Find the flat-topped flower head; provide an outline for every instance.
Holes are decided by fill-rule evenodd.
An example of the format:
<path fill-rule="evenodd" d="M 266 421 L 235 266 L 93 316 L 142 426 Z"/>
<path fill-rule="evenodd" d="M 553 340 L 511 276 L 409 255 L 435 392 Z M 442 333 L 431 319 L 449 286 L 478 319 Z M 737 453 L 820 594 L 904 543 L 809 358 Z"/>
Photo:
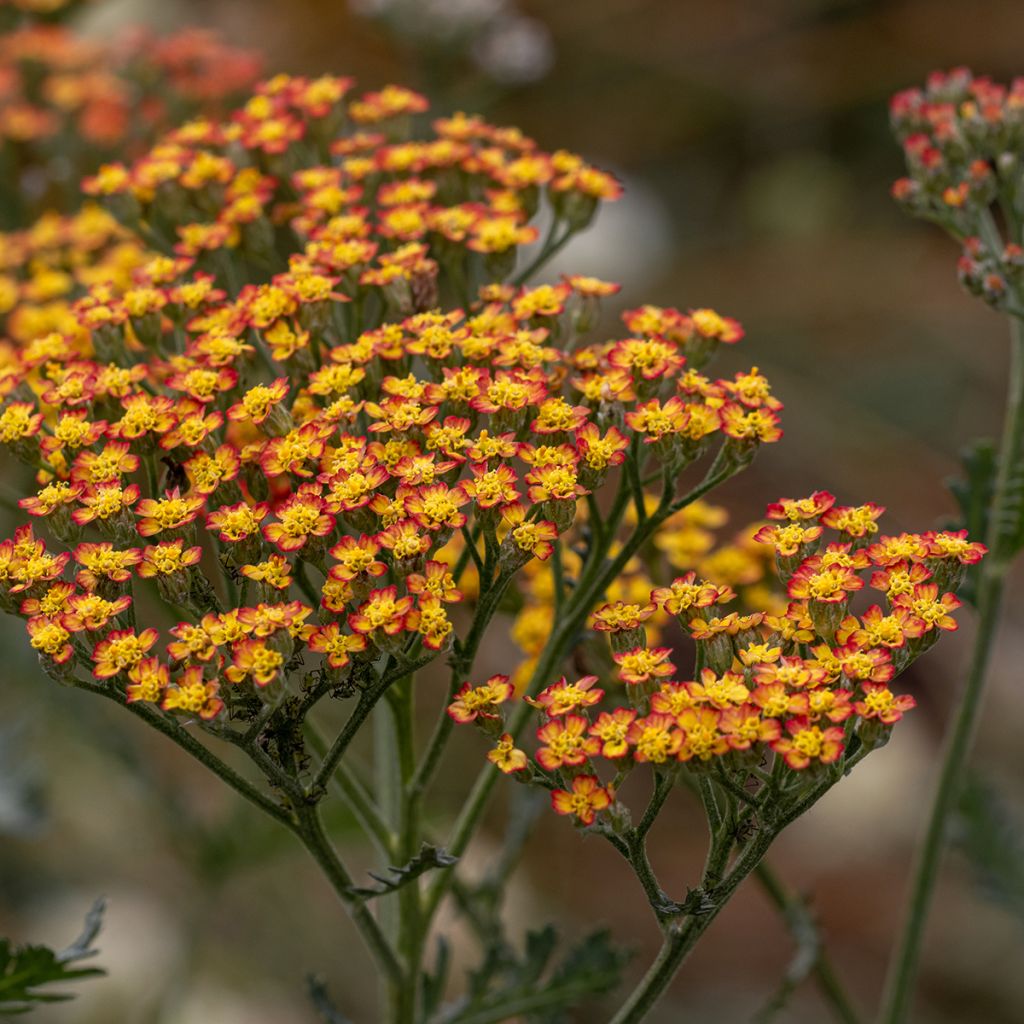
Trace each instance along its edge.
<path fill-rule="evenodd" d="M 239 640 L 232 646 L 231 663 L 225 670 L 225 675 L 229 682 L 238 685 L 250 679 L 257 687 L 264 687 L 275 681 L 279 675 L 285 660 L 282 652 L 269 645 L 267 640 L 249 636 Z"/>
<path fill-rule="evenodd" d="M 200 561 L 202 553 L 201 547 L 197 546 L 186 548 L 183 540 L 179 538 L 172 541 L 165 541 L 152 546 L 147 546 L 143 549 L 142 558 L 137 571 L 140 578 L 148 578 L 173 575 L 183 573 Z"/>
<path fill-rule="evenodd" d="M 722 713 L 710 707 L 696 707 L 683 710 L 676 719 L 684 734 L 684 741 L 677 753 L 677 760 L 686 762 L 694 759 L 705 762 L 724 754 L 730 749 L 728 738 L 722 731 L 720 727 Z"/>
<path fill-rule="evenodd" d="M 629 733 L 638 713 L 633 709 L 620 707 L 610 711 L 601 711 L 588 733 L 600 740 L 600 755 L 611 760 L 617 760 L 627 755 L 630 751 Z"/>
<path fill-rule="evenodd" d="M 667 587 L 657 588 L 651 591 L 650 600 L 668 613 L 681 616 L 690 609 L 706 608 L 719 604 L 726 604 L 735 599 L 735 594 L 730 586 L 719 587 L 704 579 L 698 579 L 696 572 L 692 571 L 677 578 Z"/>
<path fill-rule="evenodd" d="M 332 669 L 341 669 L 349 664 L 353 653 L 365 650 L 367 645 L 366 638 L 359 634 L 347 634 L 342 632 L 338 623 L 329 623 L 315 629 L 309 636 L 307 643 L 310 650 L 325 655 L 327 663 Z"/>
<path fill-rule="evenodd" d="M 527 519 L 526 508 L 518 502 L 502 509 L 503 520 L 509 528 L 508 536 L 513 548 L 527 557 L 534 557 L 545 561 L 552 553 L 558 537 L 558 531 L 554 524 L 547 520 L 539 520 Z"/>
<path fill-rule="evenodd" d="M 770 744 L 781 736 L 781 725 L 776 717 L 765 717 L 758 705 L 751 703 L 724 708 L 718 720 L 718 727 L 731 750 L 748 750 L 756 744 Z"/>
<path fill-rule="evenodd" d="M 207 529 L 215 533 L 221 542 L 237 543 L 259 533 L 262 521 L 269 513 L 269 506 L 265 503 L 248 504 L 243 502 L 234 505 L 223 506 L 207 514 L 206 521 Z"/>
<path fill-rule="evenodd" d="M 791 557 L 805 552 L 822 536 L 823 528 L 817 525 L 809 526 L 799 520 L 781 525 L 764 525 L 754 535 L 754 539 L 759 543 L 771 545 L 778 556 Z"/>
<path fill-rule="evenodd" d="M 822 515 L 820 520 L 823 525 L 836 530 L 854 539 L 868 538 L 878 532 L 877 520 L 884 514 L 884 507 L 869 502 L 861 506 L 833 506 Z"/>
<path fill-rule="evenodd" d="M 512 774 L 527 769 L 530 760 L 524 750 L 518 749 L 512 736 L 508 733 L 503 733 L 499 738 L 495 747 L 487 752 L 487 759 L 505 774 Z"/>
<path fill-rule="evenodd" d="M 655 613 L 657 607 L 654 603 L 641 604 L 616 601 L 596 609 L 591 615 L 590 628 L 603 632 L 615 633 L 637 629 Z"/>
<path fill-rule="evenodd" d="M 856 713 L 866 720 L 875 720 L 887 725 L 892 725 L 899 721 L 906 712 L 917 706 L 914 697 L 908 694 L 896 696 L 887 686 L 876 683 L 865 683 L 863 687 L 864 698 L 855 702 L 853 706 Z"/>
<path fill-rule="evenodd" d="M 647 762 L 661 764 L 675 760 L 684 742 L 684 735 L 674 716 L 655 712 L 644 717 L 635 719 L 629 727 L 626 738 L 635 759 L 639 763 Z"/>
<path fill-rule="evenodd" d="M 954 561 L 964 565 L 977 564 L 988 551 L 984 543 L 968 541 L 967 529 L 959 531 L 943 531 L 926 533 L 923 538 L 929 545 L 929 558 Z"/>
<path fill-rule="evenodd" d="M 897 595 L 893 600 L 893 609 L 906 614 L 907 629 L 910 634 L 919 636 L 936 629 L 947 631 L 954 631 L 959 627 L 951 613 L 961 606 L 962 602 L 952 593 L 939 594 L 939 587 L 934 582 L 916 585 L 911 593 Z"/>
<path fill-rule="evenodd" d="M 107 679 L 128 671 L 135 667 L 155 644 L 160 636 L 155 628 L 148 628 L 137 634 L 133 629 L 111 631 L 95 645 L 92 655 L 94 676 L 99 680 Z"/>
<path fill-rule="evenodd" d="M 685 683 L 686 687 L 695 705 L 705 704 L 720 710 L 745 703 L 750 696 L 750 692 L 744 683 L 742 674 L 727 671 L 719 677 L 712 669 L 702 669 L 699 681 Z"/>
<path fill-rule="evenodd" d="M 863 588 L 864 582 L 852 568 L 834 565 L 827 567 L 813 564 L 813 560 L 808 560 L 792 576 L 786 589 L 791 598 L 822 603 L 836 603 L 845 602 L 851 593 Z"/>
<path fill-rule="evenodd" d="M 146 703 L 161 704 L 170 682 L 170 668 L 154 656 L 143 659 L 129 671 L 128 677 L 131 681 L 126 687 L 126 698 L 129 703 L 141 701 Z"/>
<path fill-rule="evenodd" d="M 145 538 L 164 532 L 179 530 L 195 521 L 204 507 L 206 501 L 201 497 L 182 496 L 176 488 L 161 499 L 142 499 L 133 511 L 140 518 L 137 527 L 138 533 Z"/>

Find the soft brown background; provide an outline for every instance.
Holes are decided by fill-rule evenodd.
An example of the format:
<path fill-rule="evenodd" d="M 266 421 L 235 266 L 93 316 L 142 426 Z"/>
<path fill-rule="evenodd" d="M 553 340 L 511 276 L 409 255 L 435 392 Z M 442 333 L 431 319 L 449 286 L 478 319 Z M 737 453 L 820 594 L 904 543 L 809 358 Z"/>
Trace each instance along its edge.
<path fill-rule="evenodd" d="M 549 45 L 550 71 L 529 85 L 501 85 L 476 69 L 462 45 L 434 43 L 351 13 L 342 0 L 155 0 L 95 6 L 94 30 L 140 19 L 159 27 L 200 23 L 265 53 L 270 70 L 353 73 L 368 87 L 395 80 L 430 90 L 437 109 L 468 108 L 521 127 L 547 148 L 571 147 L 623 177 L 627 196 L 565 256 L 564 265 L 624 281 L 622 304 L 711 305 L 744 321 L 748 339 L 716 368 L 723 376 L 757 363 L 785 402 L 785 438 L 720 495 L 739 524 L 759 515 L 766 501 L 826 486 L 848 502 L 872 499 L 889 507 L 888 529 L 925 529 L 954 510 L 943 485 L 965 440 L 998 430 L 1007 355 L 1003 322 L 955 285 L 955 249 L 935 228 L 905 219 L 887 197 L 902 161 L 887 132 L 886 97 L 935 69 L 962 63 L 1004 79 L 1024 70 L 1024 6 L 1017 2 L 766 0 L 551 0 L 520 5 Z M 142 727 L 40 677 L 17 629 L 7 623 L 0 722 L 22 728 L 14 767 L 39 781 L 46 817 L 18 838 L 0 838 L 0 933 L 65 942 L 95 893 L 111 899 L 101 958 L 112 976 L 84 987 L 79 1001 L 38 1014 L 38 1021 L 89 1024 L 297 1024 L 315 1019 L 300 990 L 303 971 L 321 971 L 353 1021 L 373 1020 L 368 962 L 325 886 L 297 849 Z M 914 669 L 919 707 L 891 742 L 781 839 L 773 860 L 790 884 L 812 895 L 833 955 L 863 1010 L 873 1012 L 935 773 L 942 730 L 958 688 L 971 624 L 965 611 L 963 630 Z M 917 1016 L 920 1024 L 1014 1024 L 1024 1017 L 1024 926 L 980 891 L 962 854 L 948 856 L 928 935 Z M 637 972 L 657 948 L 657 933 L 636 884 L 607 845 L 581 839 L 563 820 L 546 819 L 509 893 L 509 912 L 520 927 L 555 916 L 572 936 L 604 920 L 637 953 Z M 773 990 L 793 945 L 757 886 L 748 883 L 679 976 L 655 1021 L 746 1022 Z M 974 761 L 1020 818 L 1023 788 L 1020 577 L 1009 599 Z M 655 831 L 653 858 L 670 892 L 680 896 L 699 870 L 704 840 L 700 816 L 680 795 Z M 828 1018 L 811 983 L 803 985 L 779 1020 L 811 1024 Z M 444 776 L 449 807 L 462 800 L 465 771 Z M 500 639 L 485 655 L 485 669 L 507 666 L 510 652 Z M 475 736 L 455 745 L 465 767 L 481 755 Z M 469 857 L 484 865 L 492 849 L 484 836 Z"/>

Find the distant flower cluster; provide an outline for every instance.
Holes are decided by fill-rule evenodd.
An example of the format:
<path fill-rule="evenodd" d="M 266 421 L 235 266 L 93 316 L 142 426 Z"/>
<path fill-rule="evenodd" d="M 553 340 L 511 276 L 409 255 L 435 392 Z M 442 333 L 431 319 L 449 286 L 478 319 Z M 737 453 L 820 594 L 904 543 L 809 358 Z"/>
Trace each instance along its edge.
<path fill-rule="evenodd" d="M 162 132 L 194 115 L 223 113 L 255 83 L 262 62 L 252 54 L 232 48 L 208 32 L 191 29 L 163 38 L 138 30 L 112 41 L 87 38 L 56 22 L 29 17 L 0 32 L 0 156 L 10 180 L 5 213 L 8 224 L 26 223 L 31 214 L 52 205 L 67 205 L 77 195 L 79 179 L 107 159 L 141 152 Z M 32 15 L 59 4 L 22 4 Z"/>
<path fill-rule="evenodd" d="M 1019 243 L 1024 197 L 1022 190 L 1021 161 L 1024 156 L 1024 78 L 1015 79 L 1009 87 L 972 74 L 966 67 L 930 74 L 925 89 L 913 88 L 894 95 L 890 105 L 892 127 L 903 146 L 909 175 L 893 183 L 893 195 L 911 213 L 940 224 L 964 247 L 959 267 L 961 281 L 968 290 L 994 306 L 1020 316 L 1024 309 L 1019 293 L 1024 279 L 1024 252 Z M 992 214 L 993 205 L 1000 206 L 1005 222 L 1000 224 Z"/>

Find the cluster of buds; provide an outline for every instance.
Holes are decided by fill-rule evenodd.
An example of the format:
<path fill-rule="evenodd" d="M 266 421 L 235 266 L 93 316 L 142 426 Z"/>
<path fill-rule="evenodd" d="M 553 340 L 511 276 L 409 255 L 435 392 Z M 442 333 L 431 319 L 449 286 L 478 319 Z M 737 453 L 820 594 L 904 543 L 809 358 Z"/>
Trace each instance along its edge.
<path fill-rule="evenodd" d="M 378 659 L 447 651 L 456 637 L 452 607 L 468 596 L 480 609 L 524 567 L 550 558 L 610 475 L 643 471 L 671 479 L 711 449 L 721 467 L 743 467 L 759 445 L 779 439 L 778 402 L 757 369 L 714 380 L 700 371 L 718 349 L 741 340 L 740 324 L 709 309 L 642 307 L 624 313 L 627 337 L 588 344 L 601 300 L 618 287 L 583 275 L 532 288 L 512 280 L 518 249 L 538 236 L 530 219 L 546 201 L 557 240 L 587 225 L 600 201 L 620 194 L 616 180 L 568 152 L 545 153 L 521 133 L 461 115 L 434 121 L 432 137 L 408 137 L 424 98 L 398 86 L 355 97 L 349 79 L 276 77 L 225 121 L 191 121 L 132 164 L 104 166 L 86 187 L 124 220 L 120 230 L 96 210 L 16 237 L 24 252 L 46 252 L 49 258 L 8 267 L 0 443 L 36 480 L 20 507 L 33 519 L 0 547 L 0 602 L 25 619 L 31 642 L 53 677 L 116 689 L 126 700 L 205 722 L 255 715 L 291 690 L 320 694 L 358 685 Z M 74 246 L 92 229 L 91 260 L 73 259 Z"/>
<path fill-rule="evenodd" d="M 255 55 L 230 47 L 208 32 L 191 29 L 161 39 L 139 30 L 114 41 L 90 40 L 51 20 L 25 16 L 0 34 L 0 154 L 8 171 L 17 178 L 22 201 L 31 200 L 19 217 L 7 214 L 12 223 L 59 200 L 69 189 L 77 193 L 78 178 L 116 155 L 139 153 L 169 127 L 198 114 L 214 115 L 225 110 L 257 80 L 261 62 Z M 36 3 L 38 9 L 55 6 Z"/>
<path fill-rule="evenodd" d="M 923 89 L 911 89 L 895 94 L 890 103 L 891 124 L 904 149 L 909 175 L 893 183 L 893 196 L 912 214 L 938 223 L 963 246 L 958 275 L 967 290 L 996 308 L 1019 313 L 1024 309 L 1018 294 L 1024 279 L 1024 253 L 1017 238 L 1024 209 L 1024 78 L 1017 79 L 1008 87 L 974 75 L 964 67 L 946 73 L 934 72 Z M 997 203 L 1010 239 L 1004 240 L 991 209 Z"/>
<path fill-rule="evenodd" d="M 985 546 L 968 540 L 965 531 L 884 536 L 878 533 L 879 505 L 837 506 L 833 495 L 823 491 L 801 499 L 784 499 L 770 505 L 755 539 L 775 551 L 778 577 L 787 592 L 782 608 L 771 612 L 737 608 L 735 591 L 690 572 L 632 602 L 619 600 L 599 606 L 590 616 L 589 629 L 610 638 L 604 664 L 595 656 L 592 674 L 571 682 L 564 677 L 537 693 L 521 695 L 542 717 L 533 754 L 519 748 L 508 726 L 508 711 L 517 705 L 516 688 L 507 676 L 495 676 L 478 686 L 465 682 L 448 709 L 458 723 L 473 722 L 496 742 L 488 757 L 502 771 L 550 790 L 553 808 L 587 826 L 606 821 L 612 827 L 631 820 L 614 796 L 626 774 L 642 763 L 663 771 L 683 763 L 689 772 L 712 772 L 736 788 L 770 772 L 773 759 L 785 767 L 774 778 L 780 792 L 793 791 L 843 760 L 885 744 L 895 723 L 916 704 L 912 695 L 894 692 L 893 680 L 945 632 L 958 628 L 951 613 L 961 604 L 954 594 L 966 567 L 983 558 Z M 650 627 L 662 628 L 672 620 L 697 649 L 693 678 L 680 680 L 673 647 L 651 642 Z M 867 588 L 880 596 L 861 611 L 850 610 L 851 598 Z M 612 680 L 606 689 L 597 685 L 603 676 Z"/>

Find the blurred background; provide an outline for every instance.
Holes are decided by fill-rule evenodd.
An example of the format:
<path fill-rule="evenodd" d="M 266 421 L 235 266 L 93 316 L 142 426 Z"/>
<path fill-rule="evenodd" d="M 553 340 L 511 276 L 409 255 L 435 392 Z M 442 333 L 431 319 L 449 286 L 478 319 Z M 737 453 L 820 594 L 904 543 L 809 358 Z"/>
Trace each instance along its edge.
<path fill-rule="evenodd" d="M 944 485 L 966 440 L 998 433 L 1007 355 L 1003 320 L 958 290 L 955 247 L 938 230 L 903 217 L 887 193 L 903 162 L 887 128 L 887 98 L 935 69 L 962 63 L 1004 80 L 1024 71 L 1024 8 L 1016 1 L 890 0 L 403 0 L 96 0 L 80 23 L 99 36 L 132 22 L 164 31 L 197 24 L 264 55 L 268 71 L 350 73 L 366 88 L 397 81 L 429 93 L 435 111 L 470 110 L 521 128 L 547 149 L 570 148 L 622 177 L 627 194 L 561 256 L 558 266 L 623 282 L 620 309 L 640 305 L 711 306 L 744 322 L 748 339 L 722 356 L 714 371 L 725 377 L 756 362 L 784 402 L 785 442 L 765 449 L 751 470 L 718 493 L 737 528 L 760 514 L 766 501 L 827 487 L 848 504 L 871 499 L 888 507 L 887 531 L 929 528 L 956 511 Z M 143 727 L 41 677 L 16 623 L 4 622 L 7 670 L 0 692 L 0 935 L 64 944 L 97 893 L 111 902 L 100 944 L 110 977 L 84 984 L 76 1001 L 36 1014 L 40 1024 L 299 1024 L 316 1019 L 301 990 L 305 971 L 320 972 L 354 1022 L 371 1020 L 374 995 L 359 942 L 302 852 Z M 790 887 L 808 894 L 838 968 L 865 1014 L 874 1010 L 935 774 L 943 727 L 959 687 L 972 622 L 965 610 L 961 632 L 915 666 L 912 688 L 920 704 L 891 742 L 780 839 L 773 862 Z M 959 825 L 959 842 L 947 859 L 928 934 L 917 1015 L 920 1024 L 1019 1024 L 1024 1014 L 1024 894 L 994 877 L 976 823 Z M 657 931 L 634 880 L 609 846 L 581 839 L 565 822 L 546 815 L 508 894 L 508 910 L 520 927 L 556 918 L 572 938 L 605 921 L 618 941 L 637 950 L 629 972 L 637 976 L 658 948 Z M 685 967 L 654 1021 L 749 1021 L 771 996 L 794 951 L 784 924 L 757 887 L 748 882 Z M 1024 818 L 1023 580 L 1011 589 L 974 760 L 992 820 L 1008 831 Z M 654 832 L 652 858 L 668 891 L 678 896 L 698 876 L 705 840 L 700 814 L 680 793 Z M 777 1020 L 811 1024 L 828 1018 L 812 983 L 802 984 Z M 482 755 L 476 736 L 467 736 L 443 785 L 452 808 L 464 797 L 464 767 Z M 507 667 L 512 651 L 498 643 L 484 654 L 484 673 Z M 485 834 L 468 856 L 483 867 L 495 849 Z M 591 1008 L 580 1020 L 605 1019 L 606 1011 Z"/>

